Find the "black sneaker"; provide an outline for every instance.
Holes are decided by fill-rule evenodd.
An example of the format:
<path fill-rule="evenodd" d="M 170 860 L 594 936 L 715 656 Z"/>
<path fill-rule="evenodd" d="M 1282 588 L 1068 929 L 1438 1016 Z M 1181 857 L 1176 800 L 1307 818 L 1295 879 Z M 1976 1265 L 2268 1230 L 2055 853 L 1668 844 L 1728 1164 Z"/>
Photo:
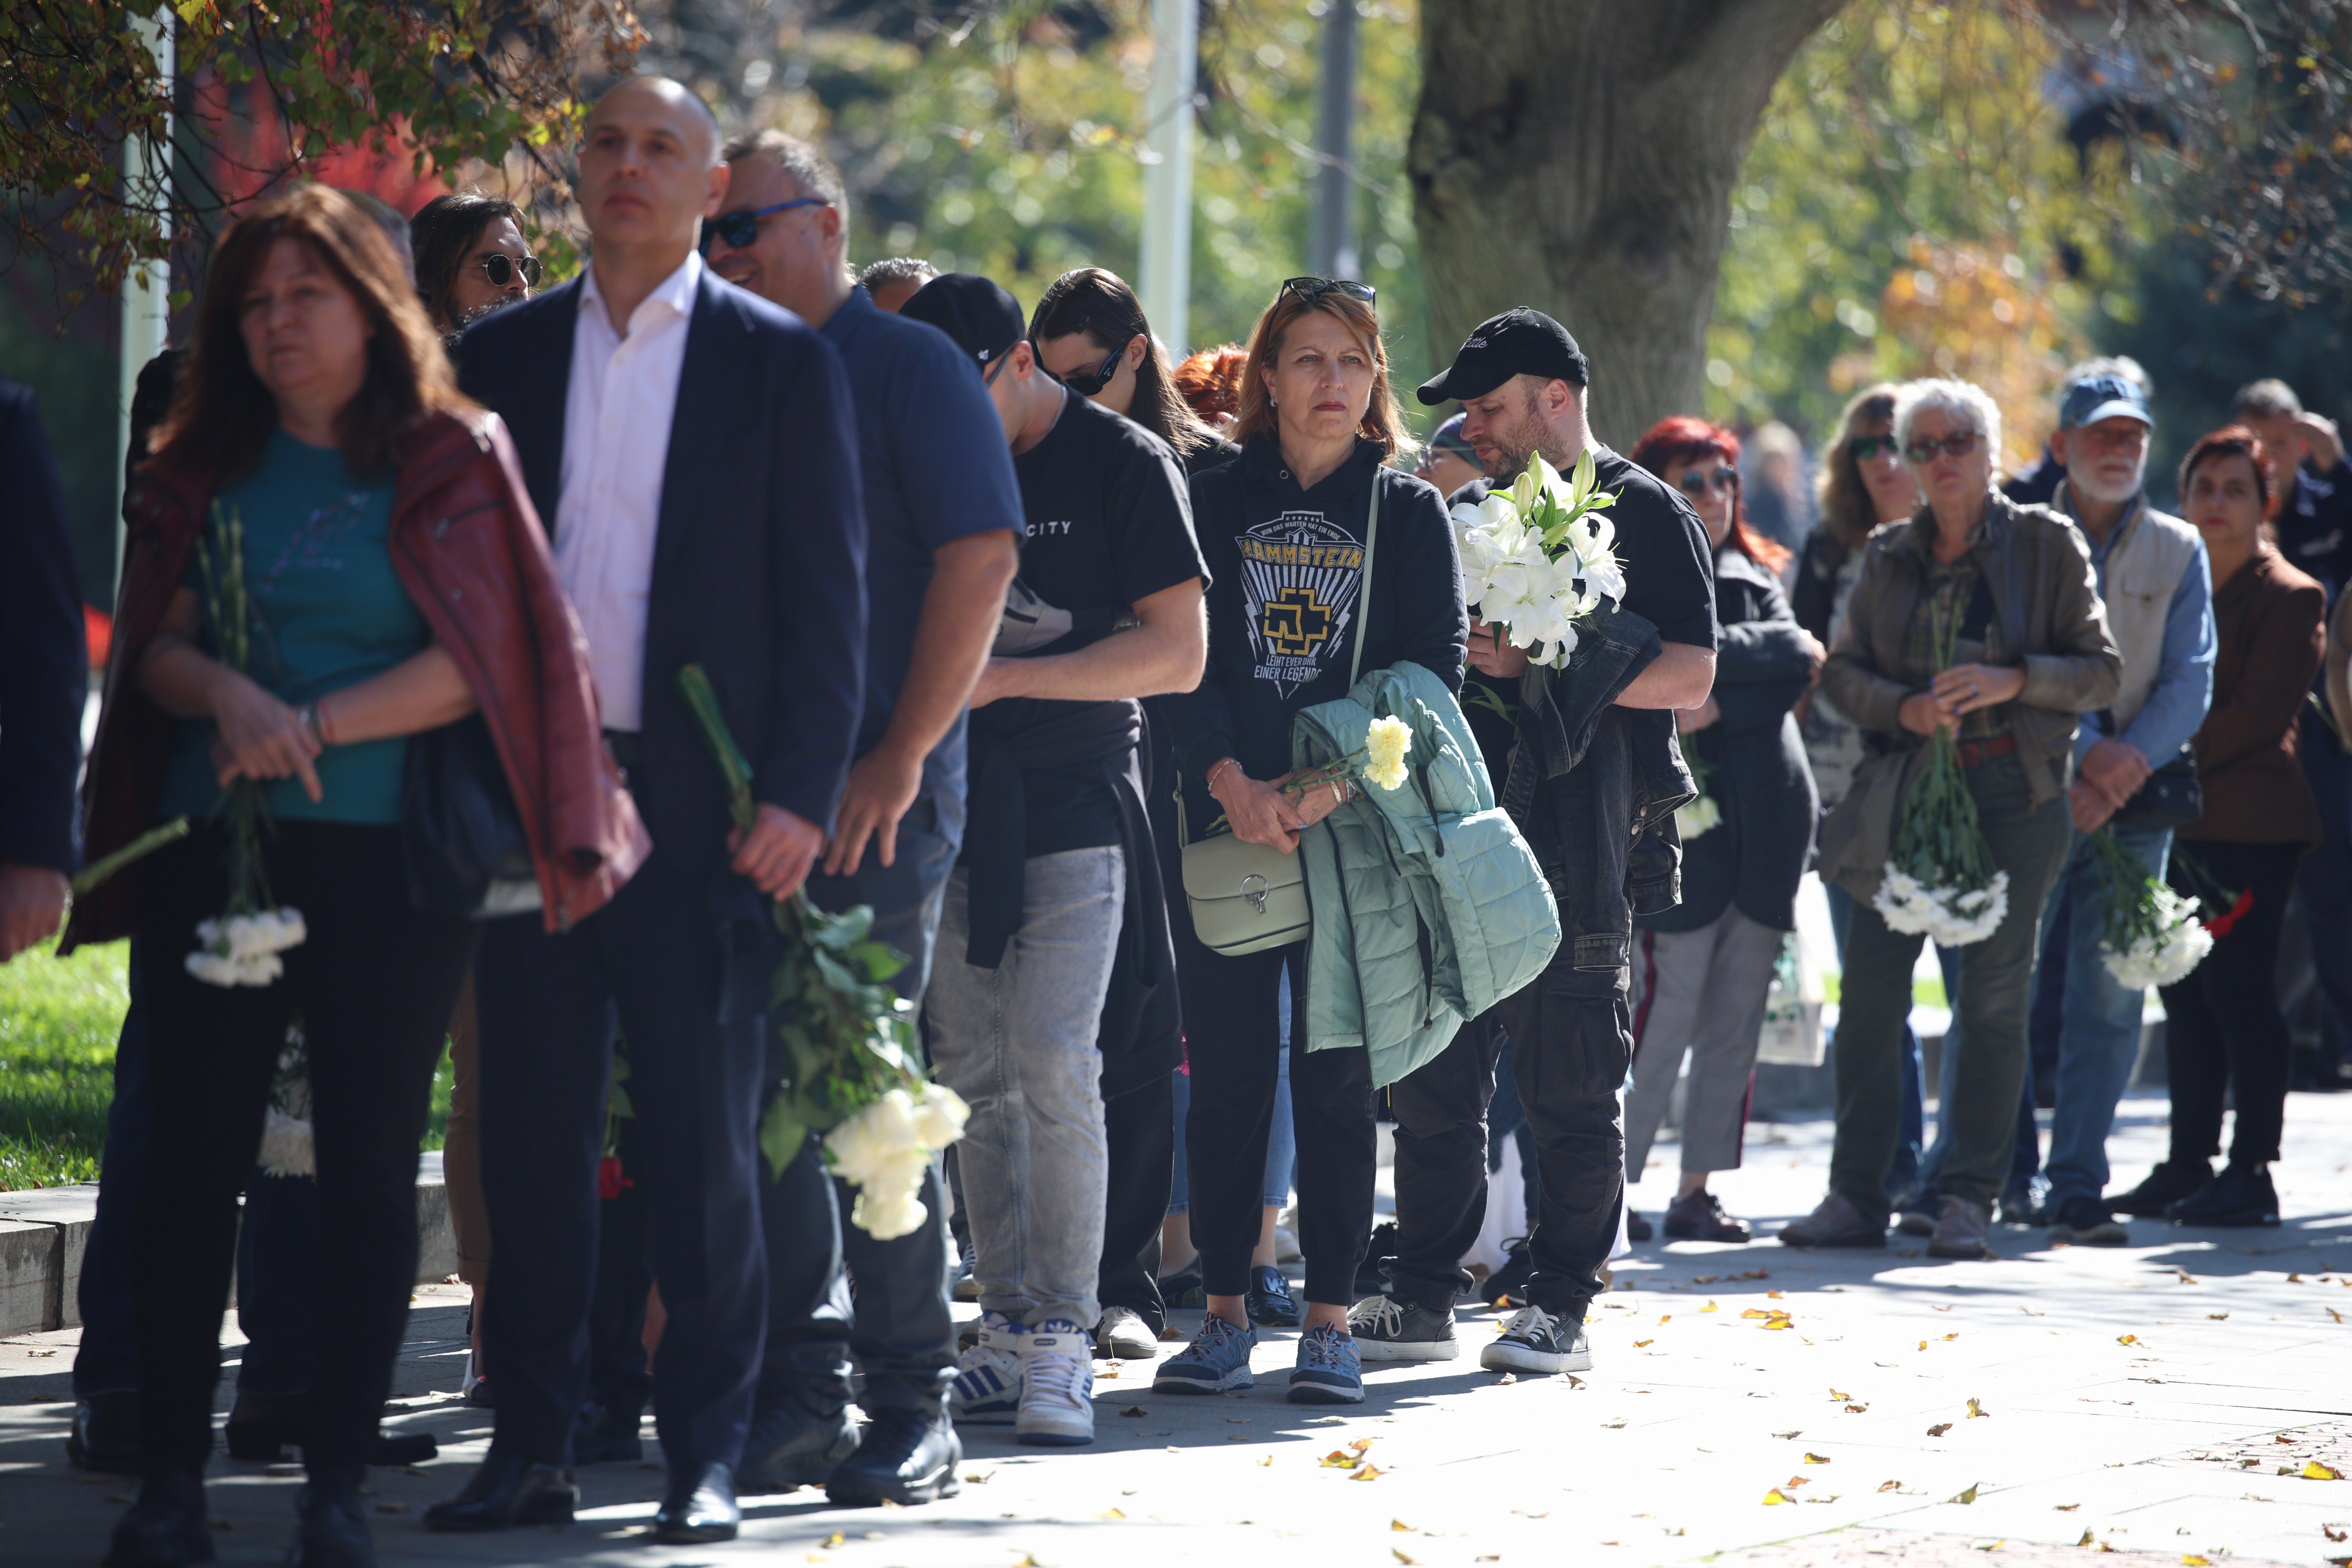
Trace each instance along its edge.
<path fill-rule="evenodd" d="M 1490 1371 L 1547 1374 L 1591 1370 L 1591 1356 L 1584 1321 L 1580 1318 L 1556 1317 L 1531 1304 L 1519 1311 L 1496 1339 L 1483 1347 L 1480 1366 Z"/>
<path fill-rule="evenodd" d="M 1261 1327 L 1297 1328 L 1303 1321 L 1303 1311 L 1291 1292 L 1287 1279 L 1279 1269 L 1270 1265 L 1253 1268 L 1250 1285 L 1244 1298 L 1245 1311 L 1252 1323 Z"/>
<path fill-rule="evenodd" d="M 961 1486 L 955 1472 L 963 1454 L 960 1440 L 943 1410 L 885 1407 L 875 1412 L 855 1452 L 835 1468 L 825 1482 L 829 1500 L 838 1506 L 916 1506 L 959 1494 Z"/>
<path fill-rule="evenodd" d="M 1197 1258 L 1173 1273 L 1158 1278 L 1157 1286 L 1166 1310 L 1200 1309 L 1205 1306 L 1201 1264 Z"/>
<path fill-rule="evenodd" d="M 2178 1225 L 2216 1227 L 2275 1226 L 2281 1223 L 2278 1197 L 2267 1169 L 2245 1166 L 2229 1163 L 2197 1193 L 2168 1206 L 2165 1215 Z"/>
<path fill-rule="evenodd" d="M 1359 1302 L 1349 1314 L 1349 1330 L 1354 1337 L 1360 1360 L 1367 1362 L 1421 1362 L 1455 1359 L 1459 1351 L 1453 1313 L 1390 1296 L 1374 1296 Z"/>
<path fill-rule="evenodd" d="M 1506 1262 L 1480 1283 L 1477 1294 L 1490 1307 L 1518 1307 L 1526 1305 L 1526 1292 L 1531 1270 L 1531 1260 L 1528 1237 L 1518 1237 L 1507 1243 Z"/>
<path fill-rule="evenodd" d="M 1399 1235 L 1398 1226 L 1393 1221 L 1382 1221 L 1371 1233 L 1367 1252 L 1358 1266 L 1355 1281 L 1355 1294 L 1359 1299 L 1389 1292 L 1390 1284 L 1380 1265 L 1395 1252 Z"/>
<path fill-rule="evenodd" d="M 1716 1195 L 1703 1188 L 1675 1202 L 1664 1213 L 1662 1228 L 1669 1239 L 1706 1241 L 1730 1244 L 1745 1244 L 1753 1237 L 1748 1224 L 1728 1215 Z"/>
<path fill-rule="evenodd" d="M 1652 1240 L 1654 1233 L 1651 1222 L 1638 1213 L 1629 1211 L 1626 1217 L 1626 1234 L 1630 1242 L 1646 1242 Z"/>
<path fill-rule="evenodd" d="M 2197 1194 L 2214 1178 L 2210 1161 L 2168 1160 L 2154 1167 L 2147 1177 L 2136 1186 L 2106 1201 L 2114 1213 L 2138 1217 L 2164 1217 L 2170 1205 Z"/>
<path fill-rule="evenodd" d="M 856 1452 L 860 1440 L 859 1428 L 845 1410 L 826 1415 L 814 1410 L 789 1394 L 755 1408 L 744 1447 L 737 1489 L 740 1495 L 772 1494 L 824 1484 L 836 1467 Z"/>

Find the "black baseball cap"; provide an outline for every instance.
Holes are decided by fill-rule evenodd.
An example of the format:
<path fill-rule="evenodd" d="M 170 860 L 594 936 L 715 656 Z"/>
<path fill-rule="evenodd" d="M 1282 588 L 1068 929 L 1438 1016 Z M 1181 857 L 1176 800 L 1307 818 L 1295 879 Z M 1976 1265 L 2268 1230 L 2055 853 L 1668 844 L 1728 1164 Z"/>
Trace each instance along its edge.
<path fill-rule="evenodd" d="M 958 272 L 940 275 L 926 284 L 906 301 L 898 314 L 939 327 L 985 370 L 1027 336 L 1024 314 L 1013 296 L 996 282 L 980 275 Z"/>
<path fill-rule="evenodd" d="M 1589 384 L 1589 362 L 1567 330 L 1554 319 L 1531 308 L 1518 307 L 1488 319 L 1471 332 L 1449 368 L 1418 388 L 1419 402 L 1428 405 L 1484 396 L 1515 375 L 1528 374 L 1564 381 L 1580 388 Z"/>

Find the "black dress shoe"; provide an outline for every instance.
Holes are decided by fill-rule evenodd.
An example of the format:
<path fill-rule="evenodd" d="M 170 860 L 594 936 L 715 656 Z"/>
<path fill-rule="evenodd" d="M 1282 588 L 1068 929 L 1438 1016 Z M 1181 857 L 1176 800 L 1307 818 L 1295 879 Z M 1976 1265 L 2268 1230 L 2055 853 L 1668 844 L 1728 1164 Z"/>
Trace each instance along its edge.
<path fill-rule="evenodd" d="M 653 1540 L 665 1544 L 702 1544 L 735 1539 L 740 1520 L 731 1468 L 716 1461 L 699 1466 L 688 1474 L 673 1474 L 671 1489 L 655 1516 Z"/>
<path fill-rule="evenodd" d="M 1507 1258 L 1502 1267 L 1491 1272 L 1476 1292 L 1489 1306 L 1518 1308 L 1528 1304 L 1526 1293 L 1531 1271 L 1531 1261 L 1528 1239 L 1520 1237 L 1507 1244 Z"/>
<path fill-rule="evenodd" d="M 887 1406 L 875 1412 L 854 1454 L 836 1466 L 825 1484 L 829 1500 L 839 1506 L 918 1505 L 959 1494 L 961 1486 L 955 1472 L 963 1457 L 961 1442 L 943 1410 Z"/>
<path fill-rule="evenodd" d="M 571 1468 L 560 1466 L 530 1462 L 493 1451 L 457 1496 L 428 1509 L 424 1519 L 429 1529 L 444 1531 L 484 1531 L 502 1530 L 520 1525 L 570 1525 L 580 1499 Z"/>
<path fill-rule="evenodd" d="M 1717 1196 L 1704 1188 L 1676 1200 L 1666 1209 L 1660 1226 L 1669 1239 L 1696 1240 L 1729 1244 L 1745 1244 L 1752 1238 L 1751 1228 L 1747 1223 L 1728 1215 Z"/>
<path fill-rule="evenodd" d="M 2106 1201 L 2106 1206 L 2115 1213 L 2138 1217 L 2162 1218 L 2171 1205 L 2198 1193 L 2212 1179 L 2211 1162 L 2168 1159 L 2152 1169 L 2148 1176 L 2134 1187 Z"/>
<path fill-rule="evenodd" d="M 298 1529 L 289 1559 L 294 1568 L 376 1568 L 377 1561 L 360 1489 L 355 1479 L 332 1484 L 314 1480 L 301 1489 L 297 1500 Z"/>
<path fill-rule="evenodd" d="M 1253 1323 L 1261 1327 L 1297 1328 L 1303 1322 L 1303 1313 L 1282 1271 L 1272 1266 L 1253 1267 L 1250 1285 L 1244 1298 L 1245 1313 Z"/>
<path fill-rule="evenodd" d="M 2178 1225 L 2219 1227 L 2247 1227 L 2277 1226 L 2281 1223 L 2279 1201 L 2268 1169 L 2231 1163 L 2226 1165 L 2194 1194 L 2168 1205 L 2165 1215 Z"/>
<path fill-rule="evenodd" d="M 623 1461 L 636 1461 L 642 1458 L 641 1411 L 622 1411 L 599 1404 L 592 1404 L 584 1408 L 572 1436 L 575 1466 Z"/>
<path fill-rule="evenodd" d="M 66 1446 L 68 1461 L 82 1468 L 111 1474 L 139 1475 L 142 1470 L 138 1416 L 138 1396 L 135 1391 L 110 1391 L 94 1394 L 77 1401 Z"/>
<path fill-rule="evenodd" d="M 184 1564 L 213 1562 L 215 1556 L 200 1469 L 148 1474 L 142 1482 L 136 1500 L 116 1527 L 104 1563 L 106 1568 L 180 1568 Z"/>
<path fill-rule="evenodd" d="M 268 1464 L 285 1462 L 302 1443 L 302 1428 L 308 1412 L 308 1393 L 266 1394 L 239 1391 L 225 1427 L 226 1445 L 232 1459 Z M 438 1456 L 437 1439 L 429 1434 L 386 1434 L 380 1431 L 373 1439 L 367 1463 L 376 1466 L 405 1466 L 424 1463 Z"/>
<path fill-rule="evenodd" d="M 856 1425 L 845 1409 L 822 1415 L 788 1394 L 756 1408 L 745 1445 L 739 1491 L 753 1495 L 784 1492 L 803 1487 L 823 1486 L 835 1467 L 856 1452 L 861 1440 Z"/>

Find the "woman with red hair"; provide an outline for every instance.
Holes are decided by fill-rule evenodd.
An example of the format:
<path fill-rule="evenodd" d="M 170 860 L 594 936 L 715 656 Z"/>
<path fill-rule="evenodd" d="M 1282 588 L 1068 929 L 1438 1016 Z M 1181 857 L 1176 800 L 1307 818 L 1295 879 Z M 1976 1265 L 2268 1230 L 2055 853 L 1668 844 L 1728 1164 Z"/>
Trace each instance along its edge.
<path fill-rule="evenodd" d="M 1701 783 L 1702 797 L 1676 816 L 1683 837 L 1682 903 L 1663 914 L 1638 919 L 1633 969 L 1635 1055 L 1625 1120 L 1628 1184 L 1639 1180 L 1686 1051 L 1691 1059 L 1678 1194 L 1662 1221 L 1667 1237 L 1744 1243 L 1751 1233 L 1706 1189 L 1709 1173 L 1739 1166 L 1748 1089 L 1771 973 L 1794 915 L 1795 893 L 1811 857 L 1818 799 L 1793 711 L 1825 658 L 1821 643 L 1797 624 L 1778 579 L 1790 552 L 1749 526 L 1741 509 L 1738 438 L 1727 429 L 1693 417 L 1661 421 L 1633 448 L 1632 459 L 1679 489 L 1698 514 L 1714 552 L 1719 640 L 1715 688 L 1705 704 L 1676 715 L 1683 745 Z M 1647 1240 L 1649 1223 L 1629 1215 L 1629 1236 Z"/>

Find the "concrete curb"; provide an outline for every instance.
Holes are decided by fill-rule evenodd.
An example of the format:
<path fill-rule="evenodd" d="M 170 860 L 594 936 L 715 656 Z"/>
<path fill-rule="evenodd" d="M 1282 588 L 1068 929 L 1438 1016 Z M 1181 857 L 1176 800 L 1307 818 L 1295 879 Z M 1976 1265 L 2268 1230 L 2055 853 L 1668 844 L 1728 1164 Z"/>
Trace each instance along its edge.
<path fill-rule="evenodd" d="M 82 1262 L 95 1218 L 98 1187 L 94 1183 L 0 1193 L 0 1338 L 79 1326 L 78 1289 Z M 419 1237 L 418 1281 L 437 1281 L 457 1272 L 457 1256 L 449 1217 L 440 1152 L 422 1155 L 416 1193 Z"/>

